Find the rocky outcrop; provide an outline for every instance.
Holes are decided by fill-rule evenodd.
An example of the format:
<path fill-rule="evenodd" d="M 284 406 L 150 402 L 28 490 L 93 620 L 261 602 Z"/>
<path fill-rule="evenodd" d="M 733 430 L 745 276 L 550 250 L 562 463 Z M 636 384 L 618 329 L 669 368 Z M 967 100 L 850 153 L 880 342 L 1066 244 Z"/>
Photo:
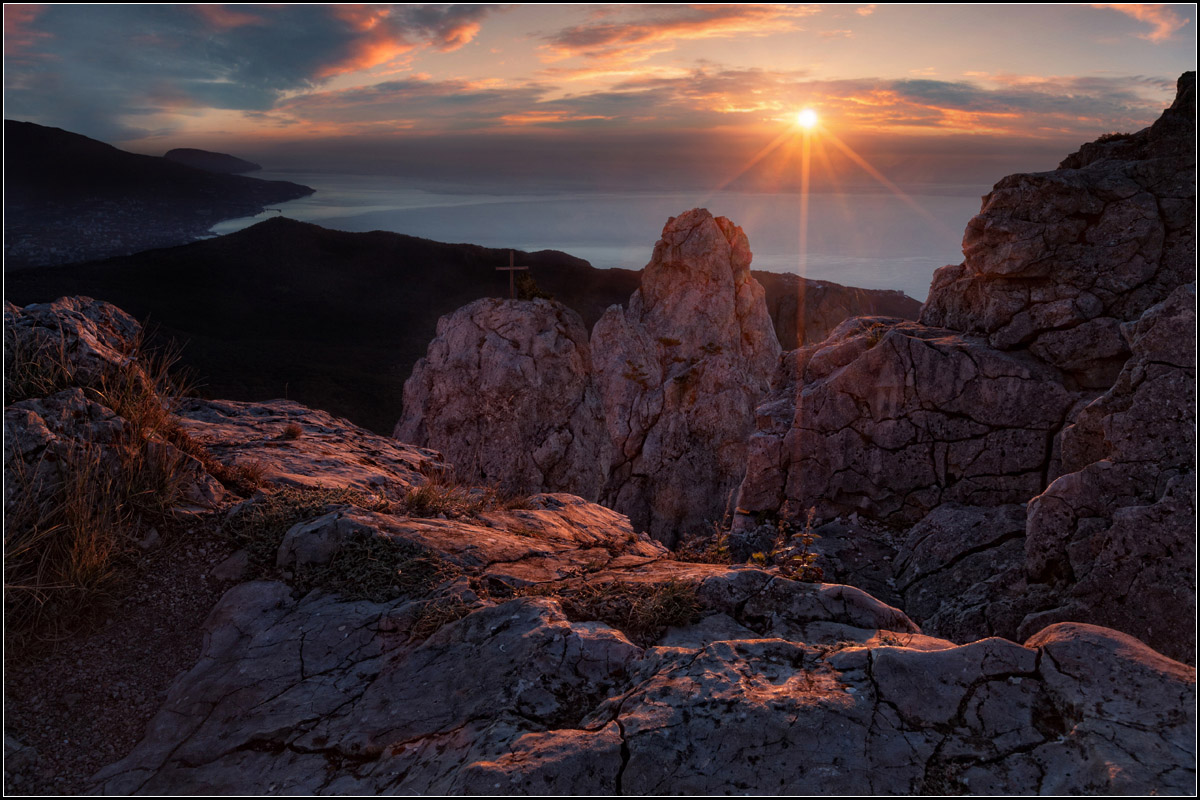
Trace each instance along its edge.
<path fill-rule="evenodd" d="M 396 438 L 440 449 L 464 478 L 523 491 L 566 491 L 596 500 L 631 517 L 636 527 L 665 542 L 720 520 L 744 471 L 745 441 L 753 426 L 753 408 L 766 391 L 780 351 L 761 287 L 748 272 L 751 256 L 746 235 L 729 221 L 697 208 L 668 222 L 627 308 L 613 306 L 597 321 L 590 343 L 576 314 L 550 301 L 479 300 L 440 320 L 437 337 L 405 386 L 405 412 L 394 433 Z"/>
<path fill-rule="evenodd" d="M 542 299 L 527 301 L 480 299 L 439 320 L 437 335 L 405 384 L 404 414 L 395 429 L 394 438 L 438 449 L 453 464 L 462 480 L 522 491 L 565 491 L 595 500 L 607 466 L 608 445 L 600 400 L 591 378 L 592 361 L 585 327 L 577 314 L 559 303 Z"/>
<path fill-rule="evenodd" d="M 776 513 L 788 502 L 797 512 L 814 507 L 822 519 L 855 512 L 896 523 L 914 523 L 943 502 L 990 505 L 1023 501 L 1040 491 L 1057 471 L 1052 442 L 1075 398 L 1062 386 L 1058 371 L 1027 357 L 997 351 L 973 336 L 887 318 L 855 318 L 844 323 L 823 343 L 800 350 L 784 366 L 796 372 L 758 413 L 765 421 L 750 442 L 752 464 L 737 504 L 743 512 Z"/>
<path fill-rule="evenodd" d="M 765 393 L 780 350 L 764 300 L 763 288 L 749 274 L 751 255 L 746 235 L 726 218 L 713 218 L 705 209 L 694 209 L 668 222 L 627 308 L 612 307 L 595 326 L 591 346 L 614 458 L 602 494 L 602 503 L 629 515 L 634 524 L 670 545 L 682 534 L 721 520 L 745 468 L 745 442 L 753 427 L 753 408 Z"/>
<path fill-rule="evenodd" d="M 1118 632 L 1076 622 L 1051 625 L 1022 645 L 995 637 L 960 646 L 924 634 L 907 614 L 852 586 L 792 581 L 771 570 L 682 562 L 616 512 L 568 494 L 536 494 L 516 503 L 445 481 L 446 465 L 437 454 L 381 437 L 295 403 L 190 400 L 173 416 L 181 430 L 226 469 L 253 467 L 262 485 L 245 501 L 221 495 L 211 511 L 240 546 L 244 582 L 228 590 L 204 622 L 204 645 L 197 663 L 176 679 L 138 746 L 94 777 L 93 791 L 112 794 L 425 793 L 459 794 L 848 793 L 1187 793 L 1195 788 L 1195 671 Z M 80 438 L 114 418 L 106 412 L 53 414 L 45 398 L 28 398 L 15 410 L 39 414 L 54 435 Z M 32 759 L 16 730 L 5 740 L 13 771 Z M 1168 328 L 1140 327 L 1130 346 L 1152 358 L 1151 343 Z M 917 555 L 910 561 L 931 587 L 937 568 Z M 1157 381 L 1149 359 L 1132 391 Z M 1167 304 L 1156 312 L 1164 324 L 1179 317 Z M 1082 453 L 1083 432 L 1064 453 Z M 911 547 L 945 536 L 933 529 Z M 1114 397 L 1105 414 L 1125 407 Z"/>
<path fill-rule="evenodd" d="M 993 348 L 1025 350 L 1062 369 L 1084 388 L 1108 388 L 1130 353 L 1118 329 L 1167 297 L 1177 286 L 1191 281 L 1195 265 L 1195 74 L 1181 77 L 1178 99 L 1152 127 L 1119 141 L 1086 146 L 1053 172 L 1015 175 L 1002 179 L 985 199 L 981 213 L 969 222 L 963 241 L 964 263 L 937 271 L 921 316 L 922 323 L 985 334 Z"/>
<path fill-rule="evenodd" d="M 822 520 L 853 513 L 912 529 L 897 559 L 894 580 L 907 610 L 939 634 L 965 640 L 997 633 L 1025 638 L 1051 622 L 1069 620 L 1113 625 L 1178 658 L 1194 658 L 1194 374 L 1194 73 L 1181 78 L 1179 98 L 1154 126 L 1139 133 L 1086 146 L 1054 172 L 1011 176 L 999 182 L 964 235 L 964 263 L 937 271 L 919 324 L 871 318 L 844 322 L 825 342 L 788 353 L 750 441 L 748 472 L 740 491 L 737 530 L 748 538 L 764 515 L 799 516 L 811 506 Z"/>
<path fill-rule="evenodd" d="M 5 517 L 17 529 L 53 517 L 64 504 L 67 491 L 80 503 L 91 493 L 103 495 L 122 482 L 122 475 L 136 469 L 177 485 L 183 496 L 193 503 L 211 507 L 225 492 L 196 459 L 170 443 L 152 421 L 164 401 L 156 397 L 154 381 L 138 356 L 141 328 L 133 318 L 113 305 L 86 298 L 67 298 L 20 308 L 8 303 L 5 310 L 5 359 L 6 401 L 4 425 Z"/>

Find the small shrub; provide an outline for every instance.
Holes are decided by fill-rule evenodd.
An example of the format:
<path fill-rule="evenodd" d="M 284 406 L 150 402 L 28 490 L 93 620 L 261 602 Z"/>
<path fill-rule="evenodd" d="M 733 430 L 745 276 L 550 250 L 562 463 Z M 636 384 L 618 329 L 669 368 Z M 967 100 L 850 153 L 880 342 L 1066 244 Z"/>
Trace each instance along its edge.
<path fill-rule="evenodd" d="M 674 338 L 662 336 L 657 338 L 657 341 L 662 345 L 668 347 L 673 347 L 682 344 L 681 340 Z"/>
<path fill-rule="evenodd" d="M 777 548 L 771 553 L 771 559 L 778 567 L 780 575 L 790 579 L 805 582 L 820 582 L 824 576 L 822 569 L 816 565 L 817 554 L 809 550 L 818 537 L 812 530 L 816 512 L 815 508 L 809 508 L 803 527 L 798 529 L 792 524 L 781 519 L 777 522 L 778 538 Z"/>
<path fill-rule="evenodd" d="M 521 300 L 531 300 L 540 299 L 553 300 L 554 296 L 540 288 L 531 274 L 527 271 L 519 271 L 516 276 L 515 281 L 515 286 L 517 294 L 517 298 Z"/>
<path fill-rule="evenodd" d="M 303 433 L 303 428 L 297 423 L 291 421 L 285 428 L 279 437 L 284 440 L 298 440 Z"/>
<path fill-rule="evenodd" d="M 676 550 L 676 560 L 697 563 L 724 564 L 732 564 L 732 558 L 729 539 L 729 531 L 716 523 L 712 523 L 712 534 L 695 536 L 682 542 Z"/>
<path fill-rule="evenodd" d="M 710 342 L 701 347 L 701 352 L 707 356 L 711 356 L 719 354 L 723 352 L 723 346 Z"/>
<path fill-rule="evenodd" d="M 1132 137 L 1132 133 L 1110 132 L 1102 135 L 1094 142 L 1098 144 L 1103 144 L 1111 142 L 1124 140 Z"/>
<path fill-rule="evenodd" d="M 634 643 L 644 647 L 651 646 L 668 627 L 692 624 L 699 619 L 700 605 L 696 595 L 697 585 L 688 582 L 672 580 L 664 583 L 651 584 L 612 582 L 604 584 L 586 584 L 574 590 L 561 590 L 548 585 L 538 586 L 522 590 L 517 594 L 548 596 L 555 597 L 560 603 L 566 616 L 573 621 L 603 621 L 623 632 Z"/>

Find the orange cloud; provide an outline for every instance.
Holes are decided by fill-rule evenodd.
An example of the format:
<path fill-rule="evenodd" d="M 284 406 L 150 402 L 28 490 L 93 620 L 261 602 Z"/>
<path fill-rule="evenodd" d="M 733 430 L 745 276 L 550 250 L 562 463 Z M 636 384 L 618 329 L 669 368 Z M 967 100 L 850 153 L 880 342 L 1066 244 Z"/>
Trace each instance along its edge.
<path fill-rule="evenodd" d="M 256 15 L 222 5 L 198 5 L 190 7 L 212 27 L 222 31 L 253 24 L 265 24 L 266 20 Z"/>
<path fill-rule="evenodd" d="M 676 41 L 745 36 L 765 36 L 800 29 L 798 21 L 818 12 L 818 6 L 744 5 L 681 6 L 659 7 L 647 10 L 637 9 L 635 19 L 593 21 L 564 29 L 548 37 L 548 44 L 542 46 L 544 60 L 553 61 L 576 57 L 614 61 L 640 61 L 656 54 L 674 49 Z M 610 8 L 601 17 L 611 17 L 613 12 Z"/>
<path fill-rule="evenodd" d="M 27 51 L 31 49 L 39 39 L 50 37 L 51 34 L 34 29 L 33 23 L 46 7 L 42 5 L 25 5 L 5 4 L 4 9 L 4 41 L 6 58 L 16 58 L 28 61 Z"/>
<path fill-rule="evenodd" d="M 1148 33 L 1138 34 L 1138 36 L 1156 43 L 1168 40 L 1174 32 L 1181 28 L 1189 21 L 1187 17 L 1182 17 L 1170 6 L 1163 4 L 1092 4 L 1096 8 L 1108 8 L 1118 11 L 1142 22 L 1149 23 L 1153 29 Z"/>
<path fill-rule="evenodd" d="M 861 16 L 868 16 L 874 13 L 877 8 L 877 4 L 869 4 L 856 9 L 855 13 Z"/>

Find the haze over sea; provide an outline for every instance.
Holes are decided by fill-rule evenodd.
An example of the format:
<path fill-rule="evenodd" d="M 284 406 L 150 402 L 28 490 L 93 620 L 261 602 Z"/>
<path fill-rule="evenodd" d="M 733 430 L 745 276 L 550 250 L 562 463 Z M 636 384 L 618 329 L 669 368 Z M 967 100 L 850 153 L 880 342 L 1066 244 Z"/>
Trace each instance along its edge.
<path fill-rule="evenodd" d="M 219 223 L 213 233 L 227 234 L 277 214 L 334 229 L 355 232 L 384 230 L 436 240 L 533 251 L 553 248 L 587 260 L 595 267 L 639 269 L 645 265 L 667 219 L 694 207 L 704 207 L 741 225 L 750 240 L 754 268 L 776 272 L 803 272 L 808 278 L 873 289 L 896 289 L 924 301 L 934 269 L 961 261 L 960 242 L 965 222 L 979 210 L 981 197 L 991 186 L 937 184 L 908 190 L 908 202 L 883 188 L 810 195 L 806 268 L 802 257 L 800 234 L 801 198 L 798 193 L 702 192 L 586 192 L 474 193 L 460 188 L 425 184 L 420 188 L 399 177 L 291 170 L 265 170 L 253 173 L 256 178 L 293 181 L 316 188 L 315 195 L 282 204 L 281 210 Z"/>

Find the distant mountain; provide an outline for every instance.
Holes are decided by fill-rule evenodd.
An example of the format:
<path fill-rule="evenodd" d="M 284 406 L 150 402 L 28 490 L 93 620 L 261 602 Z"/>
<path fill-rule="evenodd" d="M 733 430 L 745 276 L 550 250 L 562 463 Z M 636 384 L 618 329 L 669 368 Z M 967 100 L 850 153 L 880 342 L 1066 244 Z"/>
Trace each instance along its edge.
<path fill-rule="evenodd" d="M 495 268 L 508 263 L 508 251 L 467 244 L 447 244 L 389 232 L 347 233 L 277 217 L 230 235 L 96 263 L 11 272 L 7 276 L 7 299 L 22 305 L 66 295 L 85 295 L 113 302 L 166 335 L 187 343 L 184 362 L 207 381 L 205 393 L 217 397 L 252 400 L 286 397 L 324 409 L 381 433 L 389 433 L 400 417 L 402 384 L 434 336 L 438 318 L 480 297 L 507 295 L 507 276 Z M 585 261 L 557 251 L 516 252 L 517 265 L 528 265 L 538 285 L 581 314 L 589 330 L 609 305 L 626 303 L 640 281 L 639 271 L 595 268 Z M 799 286 L 812 287 L 815 282 L 764 273 L 754 273 L 765 284 L 777 331 L 782 326 L 784 348 L 795 346 Z M 857 299 L 853 314 L 893 313 L 913 318 L 920 305 L 908 297 L 905 308 L 892 308 L 892 294 L 837 287 Z M 804 308 L 821 291 L 834 298 L 836 291 L 808 289 Z"/>
<path fill-rule="evenodd" d="M 158 157 L 134 154 L 68 131 L 6 119 L 4 124 L 5 176 L 5 264 L 8 269 L 89 260 L 189 242 L 205 235 L 215 222 L 259 213 L 265 206 L 309 195 L 315 190 L 293 183 L 217 174 Z"/>
<path fill-rule="evenodd" d="M 214 152 L 191 148 L 176 148 L 165 153 L 163 157 L 168 160 L 211 172 L 226 174 L 239 174 L 261 170 L 261 165 L 227 154 Z"/>

